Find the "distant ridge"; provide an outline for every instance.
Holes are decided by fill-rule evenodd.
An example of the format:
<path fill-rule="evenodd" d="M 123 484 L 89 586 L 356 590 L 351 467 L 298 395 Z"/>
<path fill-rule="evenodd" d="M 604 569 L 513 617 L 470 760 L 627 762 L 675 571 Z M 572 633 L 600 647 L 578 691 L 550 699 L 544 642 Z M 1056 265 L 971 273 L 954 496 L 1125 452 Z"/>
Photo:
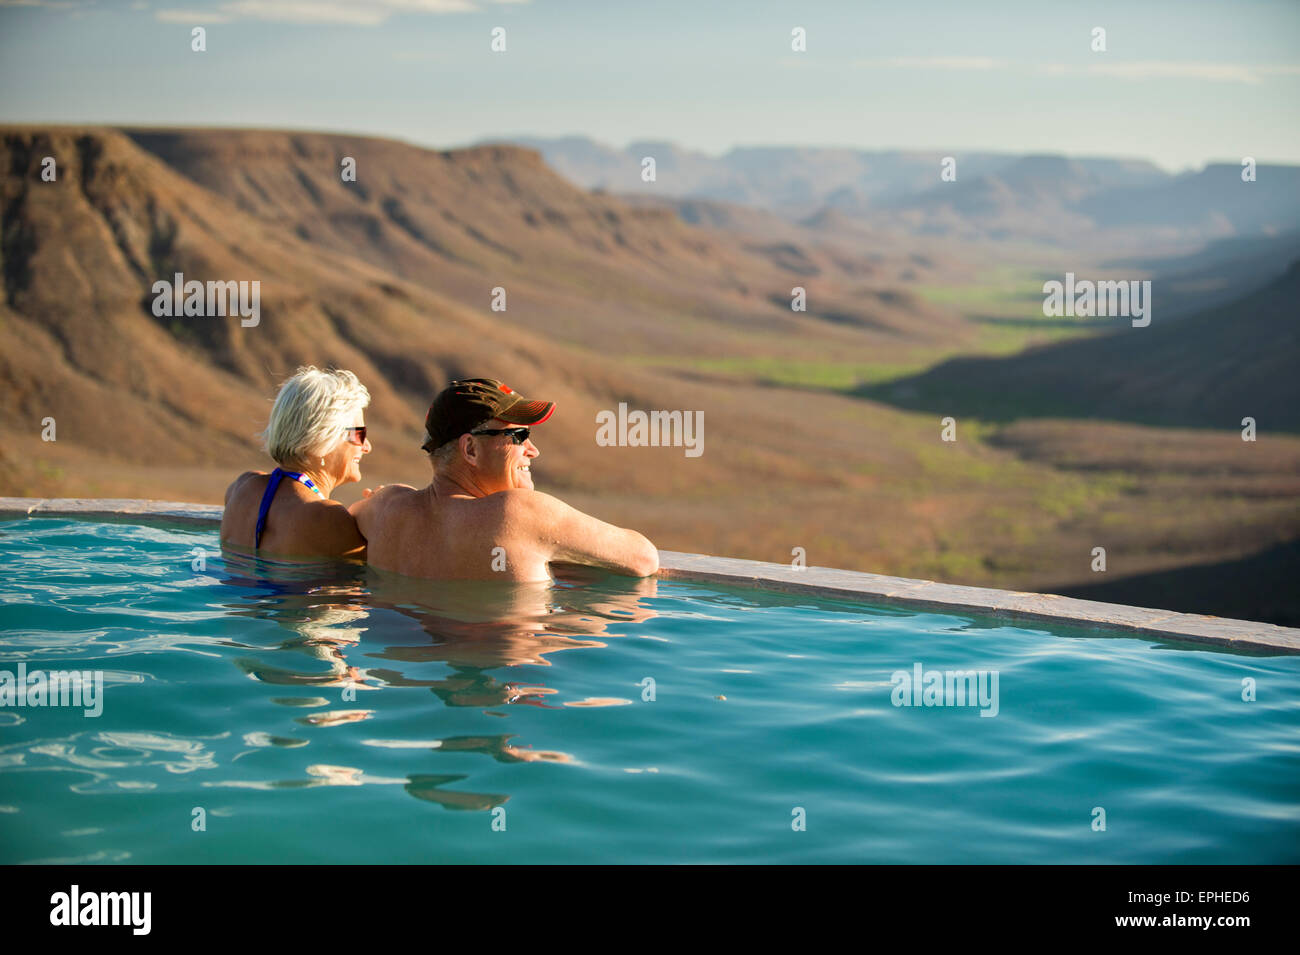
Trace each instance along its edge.
<path fill-rule="evenodd" d="M 1300 166 L 1258 165 L 1256 182 L 1242 183 L 1240 166 L 1215 163 L 1200 171 L 1173 175 L 1144 160 L 952 151 L 877 151 L 806 147 L 740 147 L 716 158 L 664 142 L 634 142 L 621 151 L 583 137 L 542 138 L 520 137 L 511 140 L 538 150 L 553 168 L 580 186 L 613 192 L 732 202 L 770 211 L 812 225 L 823 206 L 852 216 L 875 228 L 904 228 L 916 234 L 949 236 L 965 239 L 1026 239 L 1064 246 L 1087 244 L 1109 247 L 1121 242 L 1137 248 L 1146 243 L 1271 234 L 1300 227 Z M 655 157 L 659 174 L 653 182 L 642 181 L 640 162 L 647 154 Z M 956 159 L 956 181 L 940 181 L 940 164 L 946 155 Z"/>
<path fill-rule="evenodd" d="M 1044 346 L 1005 358 L 966 357 L 949 360 L 921 374 L 862 390 L 865 395 L 905 407 L 1005 421 L 1027 416 L 1042 417 L 1082 417 L 1191 428 L 1241 429 L 1243 417 L 1254 417 L 1260 429 L 1300 433 L 1300 260 L 1296 260 L 1274 282 L 1242 299 L 1171 322 L 1162 321 L 1159 300 L 1153 302 L 1152 324 L 1146 328 L 1124 327 L 1107 335 Z"/>

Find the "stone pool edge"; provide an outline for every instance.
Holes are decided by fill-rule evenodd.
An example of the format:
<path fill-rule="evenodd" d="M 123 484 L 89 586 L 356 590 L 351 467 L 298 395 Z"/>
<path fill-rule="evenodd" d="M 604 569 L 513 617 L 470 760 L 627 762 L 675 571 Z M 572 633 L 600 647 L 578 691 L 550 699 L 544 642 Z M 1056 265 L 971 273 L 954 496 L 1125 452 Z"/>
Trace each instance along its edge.
<path fill-rule="evenodd" d="M 1300 653 L 1300 629 L 1249 621 L 1090 601 L 1050 594 L 999 590 L 820 567 L 795 568 L 789 565 L 660 550 L 660 578 L 694 580 L 940 611 L 973 612 L 1020 620 L 1033 620 L 1099 627 L 1242 650 Z M 0 520 L 49 515 L 68 517 L 118 520 L 140 518 L 194 525 L 219 524 L 222 506 L 126 499 L 78 499 L 0 498 Z"/>

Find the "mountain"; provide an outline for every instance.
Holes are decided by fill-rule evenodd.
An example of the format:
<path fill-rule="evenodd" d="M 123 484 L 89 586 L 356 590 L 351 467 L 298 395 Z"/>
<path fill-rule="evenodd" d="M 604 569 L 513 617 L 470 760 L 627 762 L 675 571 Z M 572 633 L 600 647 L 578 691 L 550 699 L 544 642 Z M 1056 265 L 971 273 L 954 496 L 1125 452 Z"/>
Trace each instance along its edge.
<path fill-rule="evenodd" d="M 908 408 L 999 421 L 1028 417 L 1094 418 L 1187 428 L 1240 429 L 1243 417 L 1254 417 L 1260 429 L 1300 433 L 1300 330 L 1296 303 L 1300 298 L 1300 260 L 1294 261 L 1282 276 L 1242 299 L 1173 321 L 1163 321 L 1159 300 L 1153 294 L 1151 324 L 1143 329 L 1120 323 L 1118 330 L 1101 336 L 1039 347 L 1005 358 L 963 357 L 944 362 L 922 373 L 862 390 L 861 394 Z"/>
<path fill-rule="evenodd" d="M 814 213 L 833 194 L 848 187 L 866 199 L 923 191 L 937 180 L 943 153 L 790 147 L 736 147 L 718 158 L 665 142 L 633 142 L 620 151 L 582 137 L 547 138 L 520 136 L 500 139 L 537 150 L 557 172 L 584 188 L 600 188 L 615 193 L 644 194 L 731 202 L 777 211 L 796 218 Z M 972 175 L 999 168 L 1016 157 L 976 152 L 961 157 Z M 660 174 L 652 184 L 641 179 L 641 160 L 654 155 Z"/>
<path fill-rule="evenodd" d="M 433 293 L 405 283 L 357 258 L 312 245 L 291 231 L 243 213 L 236 204 L 200 187 L 114 129 L 45 130 L 19 128 L 4 133 L 4 243 L 5 304 L 0 313 L 0 374 L 9 427 L 28 432 L 47 415 L 57 421 L 56 453 L 69 446 L 116 460 L 167 467 L 257 459 L 248 448 L 264 423 L 272 384 L 302 363 L 333 363 L 355 370 L 372 389 L 375 423 L 403 435 L 373 455 L 378 466 L 395 466 L 401 445 L 414 446 L 417 427 L 404 400 L 478 359 L 522 372 L 536 348 L 563 364 L 561 350 L 508 329 Z M 254 328 L 233 320 L 154 317 L 151 285 L 176 273 L 192 278 L 261 282 L 261 316 Z M 58 180 L 43 183 L 38 170 L 45 155 L 57 160 Z"/>
<path fill-rule="evenodd" d="M 1300 167 L 1260 164 L 1255 182 L 1242 183 L 1240 165 L 1213 164 L 1200 171 L 1172 175 L 1143 160 L 951 152 L 868 151 L 837 148 L 738 147 L 717 158 L 664 142 L 641 142 L 618 150 L 579 136 L 556 139 L 522 137 L 512 140 L 540 151 L 548 164 L 578 185 L 619 193 L 731 202 L 771 211 L 814 227 L 826 209 L 860 219 L 870 227 L 975 241 L 1028 240 L 1066 247 L 1147 249 L 1236 236 L 1270 235 L 1300 227 Z M 655 155 L 660 173 L 655 182 L 642 182 L 639 163 L 647 155 Z M 947 154 L 956 160 L 956 180 L 940 181 L 941 161 Z"/>
<path fill-rule="evenodd" d="M 915 240 L 826 214 L 826 233 L 764 211 L 713 200 L 642 196 L 633 201 L 575 188 L 528 149 L 498 145 L 439 152 L 381 139 L 276 131 L 11 126 L 0 128 L 0 259 L 4 280 L 0 328 L 0 495 L 138 497 L 218 502 L 235 473 L 269 465 L 257 442 L 277 385 L 301 363 L 351 368 L 372 391 L 366 484 L 426 481 L 430 465 L 418 449 L 427 402 L 450 377 L 489 374 L 559 406 L 538 433 L 537 485 L 602 518 L 645 531 L 660 547 L 786 562 L 801 547 L 810 563 L 1031 590 L 1077 583 L 1092 543 L 1105 533 L 1116 569 L 1132 575 L 1243 557 L 1300 535 L 1295 505 L 1300 439 L 1278 437 L 1271 410 L 1257 412 L 1264 438 L 1244 457 L 1235 431 L 1174 432 L 1102 422 L 1028 420 L 997 431 L 963 430 L 960 443 L 941 442 L 938 415 L 909 413 L 852 393 L 855 382 L 884 379 L 985 344 L 986 323 L 936 301 L 975 278 L 993 254 L 946 240 Z M 705 419 L 703 454 L 688 457 L 683 446 L 611 447 L 596 444 L 596 414 L 618 407 L 699 412 Z M 154 315 L 154 283 L 176 275 L 199 281 L 259 282 L 260 319 Z M 1245 357 L 1260 387 L 1292 372 L 1257 348 Z M 1193 323 L 1193 338 L 1232 359 L 1234 343 Z M 1180 360 L 1171 329 L 1133 342 L 1162 345 L 1160 362 Z M 1143 480 L 1121 491 L 1116 477 L 1136 468 Z M 790 310 L 794 287 L 807 292 L 807 312 Z M 506 310 L 492 311 L 493 288 L 508 292 Z M 1078 381 L 1080 368 L 1056 367 L 1058 378 Z M 56 161 L 57 179 L 43 181 L 46 156 Z M 355 182 L 339 175 L 355 160 Z"/>
<path fill-rule="evenodd" d="M 1237 560 L 1219 561 L 1130 576 L 1111 581 L 1073 585 L 1061 589 L 1061 595 L 1102 602 L 1136 604 L 1160 607 L 1177 607 L 1184 612 L 1211 614 L 1228 618 L 1265 620 L 1287 627 L 1300 627 L 1300 610 L 1294 599 L 1295 582 L 1300 576 L 1300 539 L 1278 544 Z"/>
<path fill-rule="evenodd" d="M 1197 172 L 1188 172 L 1164 183 L 1100 191 L 1077 201 L 1076 210 L 1104 228 L 1117 229 L 1158 226 L 1169 230 L 1194 231 L 1206 235 L 1274 234 L 1300 227 L 1300 166 L 1258 165 L 1254 182 L 1243 181 L 1241 165 L 1212 164 Z"/>
<path fill-rule="evenodd" d="M 962 236 L 968 239 L 1030 237 L 1064 245 L 1072 243 L 1139 249 L 1153 245 L 1240 236 L 1268 236 L 1300 227 L 1300 167 L 1260 166 L 1257 182 L 1243 183 L 1239 167 L 1212 165 L 1199 172 L 1172 177 L 1128 163 L 1075 160 L 1051 156 L 1025 157 L 993 173 L 945 184 L 885 203 L 882 211 L 896 215 L 898 222 L 916 231 Z"/>
<path fill-rule="evenodd" d="M 1162 316 L 1178 317 L 1239 299 L 1274 281 L 1285 272 L 1290 263 L 1300 258 L 1300 230 L 1273 234 L 1219 239 L 1207 243 L 1188 254 L 1164 258 L 1126 256 L 1102 263 L 1101 270 L 1117 274 L 1152 274 L 1152 301 L 1159 301 Z"/>
<path fill-rule="evenodd" d="M 1085 217 L 1070 212 L 1071 203 L 1102 188 L 1100 177 L 1082 163 L 1059 157 L 1024 157 L 993 173 L 966 179 L 958 166 L 958 178 L 954 182 L 936 185 L 923 192 L 891 200 L 882 209 L 917 231 L 963 234 L 971 238 L 1021 236 L 1048 237 L 1065 232 L 1076 233 L 1091 226 Z"/>
<path fill-rule="evenodd" d="M 680 370 L 711 351 L 732 360 L 753 354 L 872 356 L 904 343 L 967 335 L 961 318 L 885 286 L 863 285 L 823 249 L 789 242 L 755 242 L 684 224 L 669 210 L 629 206 L 612 197 L 583 193 L 553 173 L 529 150 L 497 146 L 439 153 L 384 140 L 276 132 L 11 127 L 3 128 L 3 302 L 0 307 L 0 493 L 46 496 L 138 495 L 217 502 L 234 473 L 268 465 L 256 442 L 277 384 L 300 364 L 335 365 L 355 371 L 373 394 L 367 416 L 376 449 L 366 460 L 367 481 L 421 482 L 429 473 L 418 435 L 429 399 L 449 378 L 489 374 L 559 404 L 539 446 L 538 485 L 596 505 L 604 517 L 656 530 L 663 545 L 737 553 L 754 544 L 759 519 L 778 540 L 795 537 L 847 490 L 864 486 L 866 461 L 889 454 L 890 412 L 857 422 L 860 441 L 838 453 L 833 469 L 788 451 L 792 434 L 823 447 L 837 445 L 850 399 L 806 394 L 774 402 L 771 390 Z M 594 442 L 596 414 L 622 402 L 633 408 L 700 410 L 707 416 L 707 454 L 688 458 L 680 447 L 605 449 Z M 152 285 L 178 273 L 188 279 L 260 282 L 261 321 L 248 328 L 235 319 L 154 317 Z M 710 518 L 739 480 L 756 489 L 727 521 Z M 804 509 L 761 514 L 796 489 L 827 498 Z M 808 313 L 789 311 L 789 288 L 802 280 L 811 291 Z M 507 311 L 490 311 L 491 289 L 508 288 Z M 357 159 L 356 183 L 338 177 L 342 157 Z M 56 159 L 57 180 L 40 179 L 46 156 Z M 56 421 L 56 441 L 40 440 L 47 417 Z"/>
<path fill-rule="evenodd" d="M 485 146 L 457 152 L 437 152 L 386 140 L 301 133 L 127 130 L 134 142 L 195 182 L 225 197 L 248 215 L 289 230 L 315 246 L 353 256 L 483 313 L 496 286 L 507 289 L 507 314 L 531 330 L 580 346 L 604 336 L 611 351 L 665 357 L 665 342 L 672 338 L 688 356 L 752 354 L 762 338 L 797 330 L 863 357 L 900 344 L 969 337 L 969 330 L 946 310 L 914 302 L 906 309 L 878 296 L 865 282 L 887 283 L 908 265 L 897 253 L 892 267 L 873 258 L 870 281 L 852 253 L 818 246 L 816 236 L 774 228 L 759 242 L 684 224 L 671 209 L 652 203 L 629 204 L 607 195 L 584 192 L 557 176 L 534 151 L 514 146 Z M 791 312 L 792 287 L 800 283 L 810 291 L 807 313 Z M 341 182 L 339 172 L 345 156 L 357 161 L 357 182 Z"/>

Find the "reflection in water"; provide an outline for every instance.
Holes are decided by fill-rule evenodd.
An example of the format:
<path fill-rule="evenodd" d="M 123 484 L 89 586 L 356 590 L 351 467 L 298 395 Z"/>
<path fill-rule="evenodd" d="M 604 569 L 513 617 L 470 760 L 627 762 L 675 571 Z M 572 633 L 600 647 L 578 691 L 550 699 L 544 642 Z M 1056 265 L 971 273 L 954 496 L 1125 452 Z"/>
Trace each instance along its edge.
<path fill-rule="evenodd" d="M 229 780 L 203 783 L 205 787 L 250 789 L 259 790 L 297 789 L 326 786 L 399 785 L 407 784 L 406 778 L 387 778 L 367 775 L 363 770 L 356 768 L 317 764 L 307 766 L 305 772 L 309 778 L 301 779 L 265 781 L 249 780 Z"/>
<path fill-rule="evenodd" d="M 553 583 L 435 582 L 412 579 L 369 569 L 370 605 L 407 618 L 419 627 L 383 627 L 384 635 L 410 633 L 413 639 L 367 654 L 378 659 L 421 664 L 440 661 L 449 665 L 453 673 L 436 681 L 405 678 L 400 670 L 372 669 L 371 673 L 391 685 L 428 686 L 446 705 L 480 707 L 515 704 L 548 707 L 544 699 L 556 691 L 543 685 L 499 681 L 487 671 L 493 668 L 552 665 L 546 656 L 563 650 L 605 647 L 605 643 L 591 637 L 625 637 L 621 629 L 610 630 L 611 624 L 639 623 L 655 616 L 642 600 L 656 595 L 657 581 L 588 574 L 586 585 L 573 574 Z"/>
<path fill-rule="evenodd" d="M 437 803 L 449 809 L 486 811 L 501 805 L 509 799 L 508 795 L 445 790 L 437 788 L 453 782 L 458 782 L 469 777 L 462 775 L 443 775 L 413 774 L 406 786 L 406 791 L 419 799 Z"/>
<path fill-rule="evenodd" d="M 225 605 L 231 615 L 269 620 L 293 634 L 271 649 L 297 652 L 325 664 L 325 672 L 304 672 L 279 659 L 275 664 L 245 656 L 234 661 L 242 670 L 261 682 L 279 685 L 306 685 L 355 689 L 377 689 L 362 670 L 347 664 L 342 649 L 360 642 L 368 612 L 359 599 L 363 597 L 363 566 L 345 562 L 334 564 L 298 565 L 262 560 L 224 552 L 224 565 L 229 575 L 222 582 L 252 591 L 242 600 Z"/>
<path fill-rule="evenodd" d="M 0 773 L 32 773 L 65 772 L 73 774 L 75 781 L 67 785 L 70 791 L 81 794 L 114 793 L 155 790 L 159 783 L 149 779 L 131 779 L 126 776 L 133 771 L 176 777 L 216 769 L 220 763 L 216 747 L 232 735 L 227 731 L 208 737 L 191 737 L 165 732 L 100 731 L 72 733 L 68 736 L 17 741 L 0 746 Z"/>
<path fill-rule="evenodd" d="M 328 705 L 329 701 L 323 697 L 272 697 L 271 702 L 280 705 L 298 707 L 315 707 Z"/>
<path fill-rule="evenodd" d="M 270 746 L 275 746 L 295 748 L 307 745 L 309 741 L 297 738 L 274 736 L 267 733 L 258 731 L 244 734 L 242 740 L 247 745 L 260 748 Z"/>
<path fill-rule="evenodd" d="M 485 754 L 502 763 L 545 761 L 550 762 L 573 762 L 573 757 L 565 753 L 512 746 L 509 741 L 514 738 L 514 734 L 452 737 L 441 740 L 365 740 L 364 745 L 393 749 L 432 749 L 447 752 L 476 752 Z"/>
<path fill-rule="evenodd" d="M 446 706 L 487 708 L 513 704 L 540 707 L 621 705 L 632 701 L 619 698 L 592 698 L 556 703 L 546 702 L 558 691 L 541 683 L 499 679 L 489 671 L 505 668 L 553 666 L 547 656 L 565 650 L 603 648 L 606 640 L 626 636 L 624 625 L 643 622 L 656 616 L 643 601 L 656 595 L 657 581 L 616 577 L 584 568 L 564 568 L 555 583 L 439 582 L 409 578 L 355 565 L 286 565 L 225 553 L 226 583 L 239 589 L 226 606 L 230 613 L 273 622 L 290 634 L 273 646 L 238 645 L 259 654 L 235 659 L 236 665 L 254 680 L 274 685 L 341 688 L 343 701 L 355 700 L 355 691 L 426 687 Z M 400 782 L 413 797 L 452 809 L 488 810 L 504 803 L 509 796 L 445 789 L 468 776 L 412 773 L 403 779 L 369 777 L 361 769 L 315 765 L 307 768 L 309 779 L 235 785 L 271 788 Z M 514 733 L 427 740 L 366 740 L 364 746 L 449 753 L 480 753 L 499 763 L 574 763 L 573 754 L 514 744 Z M 302 715 L 294 721 L 307 726 L 324 727 L 370 719 L 375 709 L 341 709 Z M 306 743 L 266 731 L 245 738 L 251 745 L 289 747 Z M 288 707 L 328 706 L 328 697 L 275 697 L 272 701 Z M 448 672 L 431 679 L 412 674 L 433 664 L 444 664 Z M 388 666 L 361 668 L 358 657 L 386 661 Z M 305 656 L 319 666 L 309 669 L 291 655 Z"/>
<path fill-rule="evenodd" d="M 295 721 L 306 725 L 321 726 L 329 726 L 360 721 L 370 718 L 374 711 L 368 710 L 339 710 L 313 714 L 297 718 Z"/>

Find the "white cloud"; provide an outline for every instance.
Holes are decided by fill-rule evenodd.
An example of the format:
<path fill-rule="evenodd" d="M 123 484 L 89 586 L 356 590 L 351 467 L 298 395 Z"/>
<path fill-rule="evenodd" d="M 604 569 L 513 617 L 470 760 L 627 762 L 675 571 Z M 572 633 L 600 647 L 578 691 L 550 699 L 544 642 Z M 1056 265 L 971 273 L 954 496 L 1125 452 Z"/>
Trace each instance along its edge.
<path fill-rule="evenodd" d="M 232 20 L 254 20 L 295 23 L 318 23 L 372 26 L 382 24 L 396 14 L 448 14 L 470 12 L 480 9 L 474 0 L 227 0 L 216 4 L 215 15 L 205 17 L 212 22 L 228 22 Z M 157 19 L 169 22 L 193 22 L 200 16 L 197 12 L 169 9 L 156 12 Z M 529 0 L 491 0 L 495 2 L 523 3 Z"/>
<path fill-rule="evenodd" d="M 853 65 L 861 67 L 916 69 L 935 71 L 987 71 L 1021 67 L 1040 75 L 1055 76 L 1088 74 L 1131 79 L 1180 79 L 1259 84 L 1268 76 L 1300 76 L 1300 65 L 1256 66 L 1237 63 L 1220 63 L 1204 61 L 1127 61 L 1107 59 L 1081 67 L 1058 63 L 1023 63 L 989 57 L 967 56 L 939 56 L 934 57 L 898 57 L 858 60 Z"/>
<path fill-rule="evenodd" d="M 196 9 L 162 9 L 155 12 L 155 18 L 161 22 L 176 23 L 181 23 L 189 25 L 205 25 L 209 23 L 222 23 L 229 22 L 230 18 L 224 14 Z"/>
<path fill-rule="evenodd" d="M 0 0 L 0 7 L 42 7 L 54 9 L 71 8 L 93 4 L 97 0 Z"/>
<path fill-rule="evenodd" d="M 980 70 L 1001 69 L 1009 65 L 1007 61 L 988 57 L 960 56 L 950 57 L 901 57 L 885 58 L 875 61 L 878 65 L 911 68 L 947 70 Z"/>
<path fill-rule="evenodd" d="M 1255 84 L 1261 82 L 1257 68 L 1241 64 L 1192 61 L 1114 61 L 1092 64 L 1086 69 L 1090 73 L 1136 79 L 1163 78 L 1197 79 Z"/>

